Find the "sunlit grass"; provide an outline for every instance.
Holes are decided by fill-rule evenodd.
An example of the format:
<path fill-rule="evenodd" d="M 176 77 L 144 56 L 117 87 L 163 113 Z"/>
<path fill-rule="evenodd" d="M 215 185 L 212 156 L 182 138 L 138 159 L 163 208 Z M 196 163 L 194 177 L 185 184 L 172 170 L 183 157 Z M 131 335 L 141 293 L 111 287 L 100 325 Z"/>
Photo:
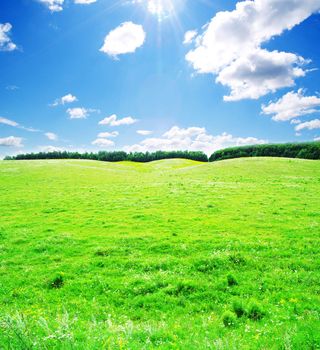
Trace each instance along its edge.
<path fill-rule="evenodd" d="M 108 163 L 89 161 L 20 161 L 0 162 L 0 348 L 12 349 L 247 349 L 317 349 L 320 345 L 319 314 L 320 310 L 319 287 L 320 269 L 319 224 L 320 163 L 316 161 L 265 158 L 261 159 L 242 159 L 206 164 L 183 160 L 166 160 L 146 164 L 130 163 Z"/>

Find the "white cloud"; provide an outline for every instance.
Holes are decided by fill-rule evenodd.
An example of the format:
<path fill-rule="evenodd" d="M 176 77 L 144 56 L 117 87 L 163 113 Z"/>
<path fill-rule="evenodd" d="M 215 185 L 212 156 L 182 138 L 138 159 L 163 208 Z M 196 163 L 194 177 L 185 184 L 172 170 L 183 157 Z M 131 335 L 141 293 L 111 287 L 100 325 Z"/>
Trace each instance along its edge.
<path fill-rule="evenodd" d="M 86 5 L 91 4 L 96 2 L 98 0 L 74 0 L 74 3 L 77 4 L 82 4 Z"/>
<path fill-rule="evenodd" d="M 320 137 L 316 137 L 315 136 L 314 141 L 320 141 Z"/>
<path fill-rule="evenodd" d="M 58 138 L 58 136 L 54 133 L 50 132 L 46 132 L 44 135 L 50 140 L 52 141 L 56 141 Z"/>
<path fill-rule="evenodd" d="M 20 128 L 27 131 L 32 132 L 41 132 L 41 130 L 33 128 L 34 127 L 30 127 L 18 126 Z"/>
<path fill-rule="evenodd" d="M 219 12 L 213 17 L 208 25 L 204 27 L 204 32 L 196 38 L 195 49 L 188 52 L 186 58 L 198 73 L 210 73 L 216 75 L 216 81 L 230 88 L 231 92 L 230 96 L 225 96 L 225 100 L 232 101 L 248 98 L 255 99 L 280 88 L 294 85 L 294 80 L 306 74 L 302 67 L 308 61 L 293 53 L 274 51 L 270 52 L 262 48 L 262 44 L 301 23 L 312 14 L 320 10 L 320 2 L 313 0 L 256 0 L 252 1 L 246 0 L 237 3 L 234 11 Z"/>
<path fill-rule="evenodd" d="M 140 135 L 146 136 L 152 134 L 153 132 L 149 130 L 137 130 L 136 132 Z"/>
<path fill-rule="evenodd" d="M 81 107 L 77 107 L 75 108 L 68 108 L 66 112 L 69 114 L 69 118 L 72 119 L 86 119 L 90 114 L 91 113 L 95 112 L 99 113 L 101 111 L 94 109 L 89 109 Z"/>
<path fill-rule="evenodd" d="M 241 137 L 235 137 L 230 134 L 225 133 L 215 136 L 208 134 L 205 128 L 194 127 L 186 128 L 179 128 L 178 126 L 174 126 L 159 138 L 147 138 L 138 144 L 124 147 L 124 150 L 128 152 L 141 152 L 162 150 L 165 151 L 179 150 L 202 151 L 209 155 L 215 151 L 226 147 L 253 144 L 259 144 L 266 143 L 266 141 L 252 137 L 243 138 Z"/>
<path fill-rule="evenodd" d="M 11 39 L 10 38 L 10 32 L 12 28 L 12 26 L 10 23 L 6 23 L 4 24 L 0 24 L 0 51 L 13 51 L 17 49 L 17 45 L 13 43 Z"/>
<path fill-rule="evenodd" d="M 190 30 L 185 33 L 184 38 L 183 44 L 187 45 L 192 43 L 195 37 L 197 36 L 198 32 L 195 30 Z"/>
<path fill-rule="evenodd" d="M 115 145 L 116 144 L 112 141 L 104 138 L 98 138 L 92 142 L 92 146 L 93 145 L 100 147 L 111 147 Z"/>
<path fill-rule="evenodd" d="M 86 119 L 89 114 L 86 108 L 82 108 L 78 107 L 76 108 L 68 108 L 67 111 L 68 115 L 69 113 L 69 118 L 72 119 Z"/>
<path fill-rule="evenodd" d="M 302 77 L 306 75 L 305 71 L 300 67 L 306 62 L 303 58 L 291 53 L 272 51 L 272 52 L 261 49 L 251 51 L 247 56 L 241 57 L 222 70 L 217 77 L 216 81 L 230 88 L 231 92 L 229 96 L 224 96 L 224 101 L 236 101 L 244 99 L 256 99 L 269 93 L 285 87 L 292 87 L 295 83 L 295 78 Z"/>
<path fill-rule="evenodd" d="M 119 55 L 129 53 L 135 53 L 136 49 L 142 46 L 145 40 L 146 34 L 142 26 L 135 24 L 131 22 L 125 22 L 110 32 L 105 38 L 104 43 L 100 50 L 100 51 L 105 53 L 115 58 Z"/>
<path fill-rule="evenodd" d="M 20 88 L 18 86 L 14 85 L 8 85 L 7 87 L 6 85 L 6 90 L 13 91 L 17 90 Z"/>
<path fill-rule="evenodd" d="M 320 98 L 316 96 L 304 96 L 304 93 L 302 89 L 299 89 L 296 93 L 293 91 L 289 92 L 283 96 L 276 102 L 271 102 L 267 105 L 262 105 L 262 113 L 266 115 L 272 115 L 272 119 L 276 121 L 286 121 L 307 115 L 309 115 L 320 111 Z"/>
<path fill-rule="evenodd" d="M 69 93 L 69 94 L 66 95 L 60 98 L 56 99 L 54 103 L 50 105 L 53 107 L 60 105 L 64 105 L 70 103 L 72 103 L 78 101 L 77 97 Z"/>
<path fill-rule="evenodd" d="M 290 122 L 290 124 L 295 125 L 296 124 L 300 124 L 301 122 L 301 120 L 299 119 L 292 119 Z"/>
<path fill-rule="evenodd" d="M 11 136 L 4 138 L 0 138 L 0 146 L 15 147 L 23 147 L 22 140 L 22 138 L 18 137 Z"/>
<path fill-rule="evenodd" d="M 118 119 L 117 115 L 114 114 L 109 117 L 104 118 L 104 119 L 99 122 L 99 125 L 108 125 L 113 126 L 130 125 L 135 123 L 139 121 L 138 120 L 131 117 L 131 116 L 120 119 Z"/>
<path fill-rule="evenodd" d="M 312 130 L 316 129 L 320 129 L 320 119 L 315 119 L 313 120 L 299 124 L 295 127 L 296 132 L 297 131 L 300 131 L 304 129 Z"/>
<path fill-rule="evenodd" d="M 37 147 L 37 150 L 43 152 L 48 152 L 61 151 L 61 152 L 65 151 L 70 152 L 77 152 L 82 153 L 89 152 L 93 152 L 96 150 L 92 147 L 84 147 L 86 146 L 81 147 L 72 145 L 64 146 L 62 147 L 54 145 L 41 145 Z"/>
<path fill-rule="evenodd" d="M 175 139 L 182 140 L 187 138 L 206 134 L 206 129 L 204 128 L 194 127 L 190 127 L 186 129 L 180 128 L 178 126 L 174 126 L 168 131 L 163 134 L 163 136 L 169 139 Z"/>
<path fill-rule="evenodd" d="M 2 117 L 0 117 L 0 124 L 3 124 L 8 125 L 13 127 L 17 127 L 20 125 L 16 122 Z"/>
<path fill-rule="evenodd" d="M 12 120 L 7 119 L 2 117 L 0 117 L 0 124 L 4 124 L 10 126 L 25 130 L 31 132 L 39 132 L 42 131 L 31 127 L 27 127 L 23 126 L 16 122 Z"/>
<path fill-rule="evenodd" d="M 117 137 L 119 134 L 119 132 L 115 131 L 111 132 L 103 132 L 98 134 L 98 138 L 104 138 Z"/>
<path fill-rule="evenodd" d="M 39 146 L 40 153 L 41 152 L 59 152 L 64 150 L 62 148 L 50 145 L 46 145 L 48 146 Z"/>
<path fill-rule="evenodd" d="M 38 0 L 38 1 L 46 6 L 52 12 L 59 12 L 63 10 L 63 8 L 64 0 Z"/>

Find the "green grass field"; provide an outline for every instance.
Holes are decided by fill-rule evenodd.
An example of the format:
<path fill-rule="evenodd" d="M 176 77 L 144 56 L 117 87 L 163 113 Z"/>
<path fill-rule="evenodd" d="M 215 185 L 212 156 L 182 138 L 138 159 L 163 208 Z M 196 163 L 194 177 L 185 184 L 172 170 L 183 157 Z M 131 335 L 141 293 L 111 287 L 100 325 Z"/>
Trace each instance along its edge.
<path fill-rule="evenodd" d="M 252 158 L 204 164 L 186 160 L 165 160 L 146 164 L 126 163 L 106 163 L 91 161 L 0 161 L 0 349 L 285 349 L 320 349 L 320 198 L 320 161 L 262 158 Z"/>

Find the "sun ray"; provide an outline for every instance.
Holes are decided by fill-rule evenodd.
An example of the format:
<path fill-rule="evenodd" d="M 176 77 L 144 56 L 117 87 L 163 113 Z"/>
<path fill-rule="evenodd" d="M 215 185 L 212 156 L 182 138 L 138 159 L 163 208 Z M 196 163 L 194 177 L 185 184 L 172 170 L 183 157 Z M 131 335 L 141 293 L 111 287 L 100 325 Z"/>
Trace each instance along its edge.
<path fill-rule="evenodd" d="M 141 4 L 146 10 L 148 13 L 156 17 L 159 22 L 163 21 L 164 20 L 173 16 L 177 10 L 177 7 L 179 7 L 181 2 L 183 1 L 179 0 L 137 0 L 137 3 Z"/>

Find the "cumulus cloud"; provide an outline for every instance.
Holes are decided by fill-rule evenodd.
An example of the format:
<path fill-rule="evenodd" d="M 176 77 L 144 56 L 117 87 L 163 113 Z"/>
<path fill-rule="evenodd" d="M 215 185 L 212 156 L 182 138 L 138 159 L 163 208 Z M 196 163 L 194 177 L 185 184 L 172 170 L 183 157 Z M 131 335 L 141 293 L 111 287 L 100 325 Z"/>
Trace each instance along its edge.
<path fill-rule="evenodd" d="M 312 130 L 316 129 L 320 129 L 320 119 L 313 119 L 315 120 L 308 121 L 297 125 L 295 128 L 296 131 L 300 131 L 304 129 Z"/>
<path fill-rule="evenodd" d="M 93 145 L 104 148 L 112 147 L 115 145 L 114 141 L 113 141 L 108 138 L 114 138 L 118 136 L 119 134 L 119 132 L 115 131 L 111 132 L 103 132 L 98 134 L 98 138 L 92 142 L 92 146 Z"/>
<path fill-rule="evenodd" d="M 103 132 L 98 134 L 98 138 L 107 138 L 111 137 L 113 138 L 118 136 L 119 134 L 119 132 L 115 131 L 111 132 Z"/>
<path fill-rule="evenodd" d="M 6 23 L 4 24 L 0 24 L 0 51 L 13 51 L 17 49 L 17 45 L 11 41 L 10 34 L 12 27 L 13 26 L 9 23 Z"/>
<path fill-rule="evenodd" d="M 53 107 L 60 105 L 63 105 L 71 103 L 78 101 L 77 97 L 69 93 L 69 94 L 66 95 L 62 97 L 55 100 L 51 105 Z"/>
<path fill-rule="evenodd" d="M 63 10 L 63 8 L 64 0 L 38 0 L 39 2 L 43 4 L 52 12 L 59 12 Z"/>
<path fill-rule="evenodd" d="M 69 114 L 69 118 L 72 119 L 86 119 L 90 114 L 91 113 L 96 112 L 100 112 L 99 110 L 93 109 L 89 109 L 81 107 L 77 107 L 75 108 L 68 108 L 66 112 Z"/>
<path fill-rule="evenodd" d="M 216 75 L 216 81 L 230 88 L 231 92 L 229 96 L 225 96 L 225 100 L 232 101 L 248 98 L 255 99 L 283 87 L 289 87 L 293 85 L 296 78 L 304 76 L 306 72 L 303 68 L 309 61 L 293 53 L 274 51 L 268 51 L 262 48 L 262 45 L 274 37 L 282 34 L 285 30 L 289 30 L 302 22 L 314 13 L 320 11 L 320 2 L 313 0 L 256 0 L 252 1 L 246 0 L 237 3 L 234 11 L 226 11 L 217 13 L 205 27 L 203 33 L 195 38 L 195 48 L 187 53 L 186 58 L 198 73 L 210 73 Z"/>
<path fill-rule="evenodd" d="M 272 51 L 272 52 L 262 49 L 258 49 L 251 52 L 245 57 L 241 57 L 222 70 L 217 77 L 216 81 L 230 88 L 231 92 L 229 96 L 224 96 L 224 101 L 236 101 L 244 99 L 256 99 L 269 93 L 274 92 L 280 88 L 294 86 L 296 78 L 305 76 L 306 72 L 300 67 L 306 62 L 303 58 L 291 53 Z"/>
<path fill-rule="evenodd" d="M 187 45 L 192 43 L 195 37 L 197 36 L 198 32 L 195 30 L 190 30 L 185 33 L 184 38 L 183 44 Z"/>
<path fill-rule="evenodd" d="M 145 41 L 146 35 L 142 26 L 136 24 L 132 22 L 125 22 L 121 24 L 121 25 L 109 32 L 105 38 L 104 43 L 100 50 L 108 55 L 116 58 L 118 55 L 130 53 L 135 53 L 136 49 L 142 46 Z"/>
<path fill-rule="evenodd" d="M 69 118 L 72 119 L 86 119 L 89 114 L 87 109 L 85 108 L 75 107 L 77 108 L 68 108 L 67 111 L 68 115 L 69 113 Z"/>
<path fill-rule="evenodd" d="M 92 142 L 92 146 L 93 145 L 100 147 L 111 147 L 115 145 L 116 144 L 112 141 L 104 138 L 98 138 Z"/>
<path fill-rule="evenodd" d="M 114 114 L 109 117 L 104 118 L 104 119 L 99 122 L 99 125 L 108 125 L 113 126 L 130 125 L 135 123 L 139 121 L 138 120 L 131 117 L 131 116 L 120 119 L 118 119 L 117 115 Z"/>
<path fill-rule="evenodd" d="M 216 136 L 208 134 L 205 128 L 196 127 L 182 128 L 174 126 L 159 138 L 147 138 L 138 144 L 124 147 L 125 151 L 130 152 L 141 152 L 162 150 L 164 151 L 179 150 L 202 151 L 209 155 L 215 151 L 227 147 L 253 144 L 261 144 L 266 143 L 266 141 L 253 137 L 235 137 L 231 134 L 225 133 Z"/>
<path fill-rule="evenodd" d="M 295 119 L 303 116 L 312 114 L 320 111 L 320 98 L 317 96 L 304 96 L 304 92 L 301 88 L 297 92 L 291 91 L 284 95 L 279 100 L 275 102 L 271 102 L 267 105 L 262 105 L 262 113 L 266 115 L 271 115 L 273 120 L 278 121 L 284 121 L 295 120 Z"/>
<path fill-rule="evenodd" d="M 174 126 L 168 131 L 163 134 L 164 137 L 168 139 L 175 139 L 182 140 L 188 138 L 190 138 L 196 136 L 200 136 L 206 134 L 206 129 L 204 128 L 194 127 L 190 127 L 186 129 L 180 128 L 178 126 Z"/>
<path fill-rule="evenodd" d="M 58 138 L 58 136 L 54 133 L 50 132 L 46 132 L 44 135 L 50 140 L 52 141 L 56 141 Z"/>
<path fill-rule="evenodd" d="M 23 147 L 22 140 L 22 138 L 18 137 L 11 136 L 4 138 L 0 138 L 0 146 L 13 147 Z"/>
<path fill-rule="evenodd" d="M 136 132 L 140 135 L 146 136 L 152 134 L 153 132 L 149 130 L 137 130 Z"/>

